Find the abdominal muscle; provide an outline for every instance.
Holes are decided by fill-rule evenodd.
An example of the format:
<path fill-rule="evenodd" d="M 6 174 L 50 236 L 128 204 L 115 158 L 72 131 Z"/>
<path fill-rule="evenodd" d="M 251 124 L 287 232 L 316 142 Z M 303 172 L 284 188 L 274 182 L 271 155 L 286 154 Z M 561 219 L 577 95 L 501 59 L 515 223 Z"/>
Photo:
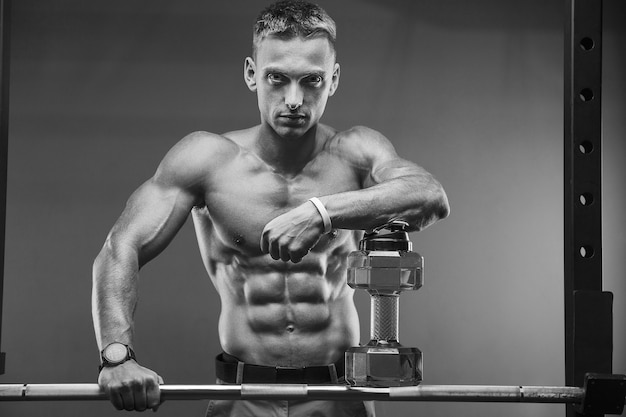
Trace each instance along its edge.
<path fill-rule="evenodd" d="M 329 364 L 341 359 L 346 349 L 359 342 L 359 326 L 357 313 L 353 300 L 353 290 L 346 285 L 344 262 L 332 272 L 321 273 L 319 267 L 328 256 L 322 253 L 310 253 L 299 265 L 275 261 L 266 255 L 244 265 L 236 261 L 229 264 L 215 265 L 213 280 L 218 290 L 222 303 L 222 309 L 219 322 L 219 333 L 222 346 L 226 352 L 248 363 L 263 365 L 297 367 Z"/>

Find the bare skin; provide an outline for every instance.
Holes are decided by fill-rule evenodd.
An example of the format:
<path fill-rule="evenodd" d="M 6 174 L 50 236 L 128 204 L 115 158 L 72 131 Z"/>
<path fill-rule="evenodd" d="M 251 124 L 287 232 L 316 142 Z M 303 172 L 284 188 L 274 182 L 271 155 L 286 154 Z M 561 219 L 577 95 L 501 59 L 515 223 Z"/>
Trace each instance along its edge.
<path fill-rule="evenodd" d="M 278 216 L 304 204 L 305 215 L 319 237 L 323 228 L 320 216 L 307 198 L 359 188 L 359 180 L 353 172 L 336 163 L 336 158 L 323 149 L 299 174 L 292 177 L 282 175 L 239 144 L 232 151 L 232 155 L 219 171 L 219 177 L 206 196 L 207 206 L 193 210 L 193 218 L 204 262 L 222 301 L 223 308 L 219 325 L 220 340 L 225 351 L 249 363 L 295 366 L 327 364 L 336 361 L 350 344 L 358 340 L 356 311 L 351 301 L 351 291 L 345 284 L 345 255 L 355 248 L 356 232 L 339 230 L 322 237 L 298 263 L 276 260 L 261 248 L 260 239 L 265 225 Z M 253 130 L 225 135 L 242 143 Z M 334 134 L 330 129 L 324 128 L 323 136 Z M 228 181 L 228 177 L 238 177 L 233 181 Z M 251 351 L 250 344 L 258 347 Z"/>
<path fill-rule="evenodd" d="M 167 154 L 155 174 L 132 195 L 124 211 L 112 230 L 94 264 L 93 317 L 100 350 L 113 341 L 133 345 L 133 315 L 137 299 L 138 270 L 166 247 L 191 213 L 203 261 L 223 304 L 218 326 L 222 349 L 246 362 L 275 366 L 298 366 L 321 365 L 336 362 L 347 348 L 359 343 L 358 319 L 350 288 L 346 284 L 346 256 L 357 247 L 361 232 L 400 218 L 410 223 L 411 230 L 419 230 L 448 215 L 448 201 L 439 183 L 422 168 L 399 157 L 387 139 L 374 130 L 359 126 L 341 133 L 319 122 L 327 100 L 338 86 L 339 66 L 326 38 L 280 40 L 271 38 L 262 41 L 255 58 L 245 59 L 244 76 L 247 86 L 258 94 L 261 123 L 257 127 L 219 135 L 199 131 L 184 138 Z M 132 360 L 102 371 L 98 380 L 118 409 L 139 410 L 158 407 L 160 376 Z M 308 198 L 319 197 L 329 212 L 335 230 L 324 235 L 322 217 Z"/>

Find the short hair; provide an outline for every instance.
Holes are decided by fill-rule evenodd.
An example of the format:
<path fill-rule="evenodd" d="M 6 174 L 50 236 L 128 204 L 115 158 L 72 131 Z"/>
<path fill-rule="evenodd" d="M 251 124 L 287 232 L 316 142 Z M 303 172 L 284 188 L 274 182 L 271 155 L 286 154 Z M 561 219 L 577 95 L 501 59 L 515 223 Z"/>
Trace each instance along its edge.
<path fill-rule="evenodd" d="M 318 5 L 301 0 L 282 0 L 274 3 L 262 10 L 258 16 L 254 26 L 253 39 L 253 52 L 255 55 L 259 44 L 263 39 L 269 36 L 275 36 L 284 39 L 291 39 L 297 37 L 308 37 L 325 36 L 329 41 L 333 52 L 335 52 L 336 30 L 336 25 L 333 19 L 329 16 L 327 12 Z"/>

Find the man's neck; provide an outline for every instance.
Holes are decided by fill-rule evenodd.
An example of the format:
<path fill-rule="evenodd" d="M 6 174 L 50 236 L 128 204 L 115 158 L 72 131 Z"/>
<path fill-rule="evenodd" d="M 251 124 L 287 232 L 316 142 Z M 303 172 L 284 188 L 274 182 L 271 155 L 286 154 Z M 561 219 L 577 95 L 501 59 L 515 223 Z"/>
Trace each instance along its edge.
<path fill-rule="evenodd" d="M 277 174 L 288 177 L 293 177 L 299 174 L 308 163 L 315 158 L 323 146 L 322 129 L 319 125 L 314 126 L 306 132 L 303 136 L 295 138 L 286 138 L 278 136 L 275 131 L 268 126 L 262 124 L 259 128 L 257 137 L 255 143 L 255 150 L 259 157 L 271 167 Z"/>

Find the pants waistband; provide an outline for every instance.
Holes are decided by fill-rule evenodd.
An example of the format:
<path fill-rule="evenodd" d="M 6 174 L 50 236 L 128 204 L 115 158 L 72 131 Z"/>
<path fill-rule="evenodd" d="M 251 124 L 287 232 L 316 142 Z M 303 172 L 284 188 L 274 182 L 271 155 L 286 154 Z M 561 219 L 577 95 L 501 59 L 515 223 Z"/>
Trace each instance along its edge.
<path fill-rule="evenodd" d="M 337 384 L 344 375 L 344 371 L 345 363 L 344 359 L 332 364 L 321 366 L 299 367 L 277 367 L 249 364 L 242 362 L 237 358 L 226 353 L 222 353 L 216 357 L 216 377 L 227 383 L 237 384 L 248 383 L 325 384 L 332 383 Z"/>

